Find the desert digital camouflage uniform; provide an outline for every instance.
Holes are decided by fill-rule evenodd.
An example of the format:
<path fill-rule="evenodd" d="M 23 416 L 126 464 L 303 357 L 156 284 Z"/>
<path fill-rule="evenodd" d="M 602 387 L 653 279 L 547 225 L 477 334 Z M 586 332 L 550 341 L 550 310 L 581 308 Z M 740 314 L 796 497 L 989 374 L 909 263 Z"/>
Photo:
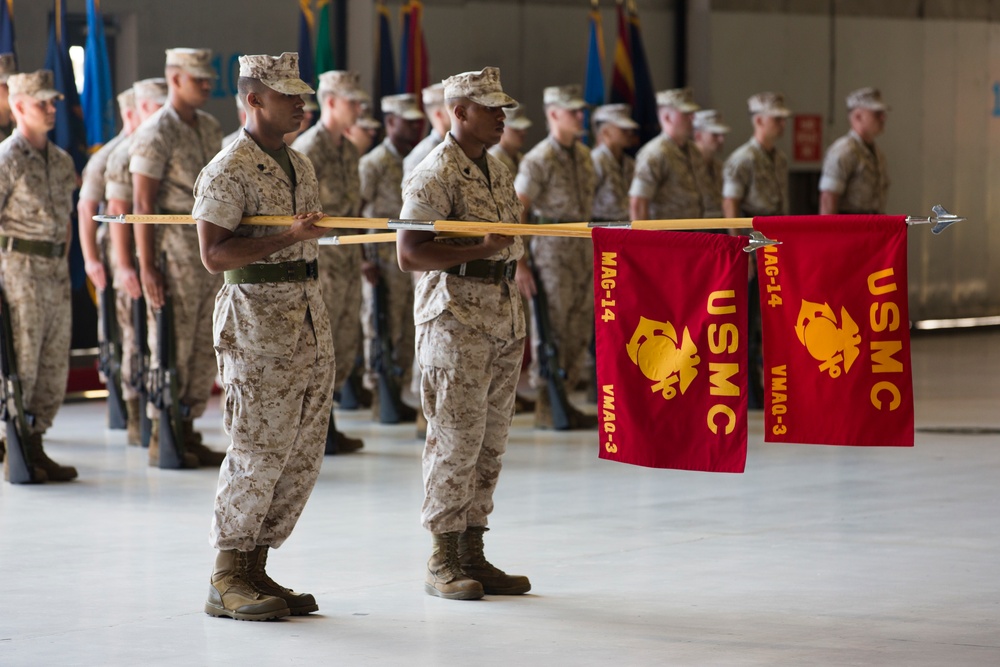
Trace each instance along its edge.
<path fill-rule="evenodd" d="M 787 159 L 781 150 L 776 147 L 771 155 L 753 138 L 732 152 L 726 161 L 723 171 L 723 198 L 739 200 L 744 215 L 749 217 L 783 215 L 788 215 L 788 166 Z"/>
<path fill-rule="evenodd" d="M 399 270 L 395 243 L 380 243 L 369 247 L 369 251 L 377 256 L 381 280 L 386 281 L 388 301 L 388 323 L 395 357 L 394 362 L 403 372 L 399 386 L 406 386 L 411 382 L 414 351 L 413 288 L 411 276 Z M 402 205 L 402 179 L 403 159 L 387 137 L 382 143 L 360 159 L 359 168 L 362 200 L 366 202 L 362 216 L 374 218 L 398 218 Z M 362 313 L 362 325 L 365 339 L 366 383 L 370 388 L 375 386 L 376 378 L 371 366 L 371 350 L 376 341 L 374 317 L 374 287 L 366 281 L 362 281 L 363 296 Z"/>
<path fill-rule="evenodd" d="M 630 197 L 641 197 L 649 200 L 649 219 L 700 218 L 705 214 L 702 196 L 702 186 L 699 182 L 703 159 L 699 151 L 692 141 L 688 141 L 684 147 L 679 147 L 667 134 L 660 134 L 642 147 L 636 158 L 636 171 L 629 190 Z"/>
<path fill-rule="evenodd" d="M 65 247 L 68 243 L 69 223 L 73 207 L 72 194 L 76 186 L 76 176 L 73 162 L 69 155 L 50 141 L 44 153 L 34 148 L 20 132 L 16 132 L 0 144 L 0 234 L 4 237 L 0 246 L 0 282 L 10 309 L 16 359 L 21 382 L 25 412 L 34 416 L 31 433 L 44 434 L 51 425 L 65 395 L 71 337 L 71 310 L 69 273 Z M 10 250 L 8 238 L 64 244 L 59 256 L 49 257 Z"/>
<path fill-rule="evenodd" d="M 887 192 L 890 184 L 885 157 L 880 148 L 875 144 L 869 146 L 852 130 L 846 135 L 840 138 L 830 146 L 824 159 L 821 179 L 819 187 L 820 191 L 831 191 L 840 195 L 838 206 L 839 212 L 845 214 L 884 214 L 886 205 Z"/>
<path fill-rule="evenodd" d="M 331 332 L 319 281 L 225 285 L 219 290 L 214 309 L 214 344 L 225 389 L 224 425 L 232 440 L 221 468 L 210 541 L 216 549 L 250 551 L 260 544 L 278 548 L 290 534 L 312 490 L 320 470 L 331 409 L 335 366 Z M 284 228 L 240 225 L 241 217 L 253 215 L 290 215 L 321 210 L 320 191 L 310 160 L 300 153 L 288 149 L 296 182 L 294 186 L 282 168 L 245 132 L 203 170 L 196 184 L 193 217 L 233 231 L 236 236 L 259 237 L 282 233 Z M 298 243 L 273 253 L 256 264 L 317 260 L 318 246 L 316 240 Z"/>
<path fill-rule="evenodd" d="M 422 376 L 421 401 L 428 424 L 423 460 L 425 495 L 421 524 L 434 534 L 465 530 L 469 526 L 485 526 L 493 505 L 493 497 L 510 428 L 526 330 L 522 301 L 512 278 L 494 284 L 483 279 L 463 277 L 439 271 L 427 271 L 417 284 L 414 314 L 417 328 L 417 350 Z M 413 172 L 405 187 L 402 217 L 413 219 L 447 219 L 490 222 L 519 222 L 522 207 L 514 192 L 511 174 L 497 158 L 488 157 L 489 180 L 450 135 Z M 511 246 L 488 258 L 492 261 L 516 261 L 524 252 L 520 237 Z M 458 239 L 437 242 L 468 243 Z"/>
<path fill-rule="evenodd" d="M 121 364 L 122 394 L 126 400 L 138 398 L 139 387 L 133 382 L 139 349 L 132 317 L 132 300 L 123 286 L 116 283 L 114 285 L 116 289 L 116 313 L 121 334 L 122 356 Z M 112 151 L 107 160 L 104 177 L 105 183 L 104 201 L 114 199 L 129 202 L 133 199 L 132 177 L 129 168 L 129 151 L 131 144 L 131 136 L 126 136 Z"/>
<path fill-rule="evenodd" d="M 488 152 L 499 160 L 508 168 L 512 176 L 516 176 L 520 162 L 523 158 L 523 154 L 519 153 L 515 156 L 511 156 L 500 144 L 496 144 L 488 149 Z"/>
<path fill-rule="evenodd" d="M 620 163 L 606 145 L 600 145 L 591 151 L 596 180 L 592 219 L 610 221 L 623 221 L 629 219 L 629 206 L 628 189 L 635 171 L 635 159 L 625 153 Z"/>
<path fill-rule="evenodd" d="M 333 335 L 334 346 L 341 361 L 338 365 L 335 388 L 339 389 L 351 374 L 355 358 L 361 350 L 361 326 L 362 282 L 361 273 L 362 247 L 358 245 L 334 246 L 319 247 L 319 267 L 320 283 Z M 309 158 L 314 168 L 319 185 L 319 197 L 324 215 L 336 217 L 357 217 L 360 213 L 360 196 L 359 157 L 357 149 L 349 140 L 342 139 L 339 146 L 335 145 L 329 132 L 320 122 L 297 138 L 291 146 Z M 358 233 L 353 229 L 331 229 L 330 236 Z"/>
<path fill-rule="evenodd" d="M 709 159 L 702 159 L 701 164 L 703 169 L 701 178 L 704 214 L 704 218 L 719 218 L 724 217 L 722 205 L 723 176 L 724 164 L 716 155 Z"/>
<path fill-rule="evenodd" d="M 427 155 L 443 141 L 443 137 L 434 129 L 419 142 L 403 160 L 403 181 L 407 178 Z"/>
<path fill-rule="evenodd" d="M 547 297 L 553 336 L 558 347 L 560 364 L 567 374 L 566 385 L 573 388 L 581 377 L 584 354 L 593 334 L 593 245 L 586 239 L 534 236 L 530 245 L 531 258 Z M 577 140 L 571 149 L 563 148 L 550 135 L 529 151 L 521 162 L 515 182 L 516 193 L 529 197 L 536 222 L 588 221 L 591 217 L 596 178 L 590 150 Z M 530 373 L 533 386 L 541 386 L 537 356 L 533 354 Z M 539 339 L 535 318 L 532 316 L 531 339 L 532 350 L 538 349 Z"/>
<path fill-rule="evenodd" d="M 214 299 L 223 281 L 222 276 L 209 274 L 201 263 L 197 231 L 195 225 L 158 225 L 156 231 L 156 253 L 166 255 L 165 287 L 173 302 L 177 365 L 181 404 L 189 407 L 191 420 L 203 415 L 216 376 L 211 327 Z M 222 136 L 218 120 L 198 109 L 196 127 L 186 124 L 169 103 L 146 120 L 132 135 L 129 166 L 130 172 L 160 180 L 157 203 L 160 214 L 190 214 L 194 202 L 193 187 L 200 171 L 220 150 Z M 148 329 L 152 368 L 158 367 L 156 325 L 150 308 Z"/>

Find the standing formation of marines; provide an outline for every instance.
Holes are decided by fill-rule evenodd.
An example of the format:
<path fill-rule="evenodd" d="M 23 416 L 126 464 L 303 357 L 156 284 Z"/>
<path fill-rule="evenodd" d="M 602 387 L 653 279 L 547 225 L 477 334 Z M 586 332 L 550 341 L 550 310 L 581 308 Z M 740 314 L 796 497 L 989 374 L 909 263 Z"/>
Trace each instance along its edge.
<path fill-rule="evenodd" d="M 215 76 L 207 49 L 169 49 L 164 78 L 140 80 L 118 98 L 124 130 L 93 157 L 84 173 L 78 210 L 86 272 L 97 289 L 117 288 L 116 318 L 123 333 L 123 380 L 130 444 L 139 444 L 145 380 L 134 368 L 148 345 L 154 373 L 162 334 L 172 339 L 181 427 L 178 467 L 221 466 L 210 540 L 218 553 L 204 610 L 214 616 L 261 620 L 318 610 L 316 599 L 274 583 L 265 570 L 269 550 L 281 546 L 293 529 L 317 480 L 324 453 L 356 451 L 364 445 L 332 424 L 334 399 L 361 363 L 368 389 L 375 388 L 378 373 L 396 372 L 403 388 L 410 372 L 425 423 L 423 525 L 433 537 L 424 590 L 448 600 L 522 594 L 532 588 L 527 576 L 509 575 L 486 560 L 483 544 L 516 402 L 526 336 L 541 336 L 526 303 L 544 289 L 560 368 L 571 389 L 587 383 L 583 370 L 593 326 L 592 251 L 587 241 L 534 236 L 530 248 L 520 237 L 440 238 L 428 231 L 400 231 L 397 243 L 318 247 L 321 235 L 350 233 L 316 226 L 323 216 L 495 222 L 545 222 L 786 214 L 789 208 L 787 159 L 776 146 L 790 112 L 777 92 L 758 93 L 747 101 L 754 135 L 722 164 L 717 154 L 729 129 L 715 110 L 700 111 L 689 88 L 657 94 L 662 133 L 631 157 L 637 127 L 626 104 L 593 109 L 594 150 L 582 143 L 585 107 L 578 85 L 546 88 L 543 98 L 549 136 L 522 155 L 527 120 L 502 88 L 497 68 L 457 74 L 423 91 L 424 113 L 413 94 L 381 99 L 386 139 L 368 152 L 378 125 L 365 110 L 370 99 L 353 71 L 330 71 L 318 77 L 319 122 L 303 131 L 311 87 L 300 79 L 297 54 L 242 56 L 238 85 L 243 126 L 224 147 L 219 122 L 202 111 Z M 17 446 L 28 473 L 11 479 L 12 455 L 4 458 L 5 477 L 18 482 L 69 481 L 78 473 L 47 458 L 42 440 L 64 398 L 70 346 L 70 305 L 67 257 L 75 176 L 70 156 L 49 141 L 58 96 L 50 71 L 14 74 L 12 57 L 0 57 L 0 172 L 0 276 L 8 333 L 17 382 L 4 378 L 5 407 L 20 409 Z M 886 108 L 877 89 L 864 88 L 847 96 L 852 131 L 831 146 L 820 183 L 822 213 L 883 213 L 888 182 L 885 159 L 873 140 L 883 131 Z M 226 453 L 209 450 L 194 428 L 218 375 L 225 391 L 224 426 L 230 440 Z M 98 212 L 191 215 L 198 225 L 121 225 L 102 233 L 89 218 Z M 372 367 L 378 326 L 387 326 L 393 356 Z M 242 218 L 259 215 L 293 216 L 290 227 L 246 226 Z M 553 427 L 548 392 L 538 391 L 535 426 Z M 595 417 L 569 406 L 569 428 L 594 428 Z M 134 325 L 145 299 L 148 339 L 139 341 Z M 161 465 L 155 424 L 149 438 L 150 465 Z M 165 307 L 173 310 L 168 329 L 153 325 Z M 425 112 L 432 130 L 420 141 Z"/>

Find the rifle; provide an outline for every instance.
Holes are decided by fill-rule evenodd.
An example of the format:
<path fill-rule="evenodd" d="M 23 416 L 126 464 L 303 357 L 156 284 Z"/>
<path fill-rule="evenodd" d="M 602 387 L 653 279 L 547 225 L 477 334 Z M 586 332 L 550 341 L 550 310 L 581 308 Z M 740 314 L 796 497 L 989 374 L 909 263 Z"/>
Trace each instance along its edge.
<path fill-rule="evenodd" d="M 179 469 L 184 467 L 185 446 L 183 422 L 189 408 L 180 404 L 178 371 L 176 365 L 176 342 L 174 332 L 174 315 L 171 295 L 166 292 L 164 304 L 156 313 L 158 367 L 153 371 L 150 391 L 151 400 L 158 412 L 159 467 L 166 469 Z M 162 265 L 165 272 L 166 264 L 164 256 Z"/>
<path fill-rule="evenodd" d="M 132 301 L 132 319 L 136 342 L 136 356 L 133 368 L 133 375 L 130 380 L 138 395 L 140 426 L 140 442 L 142 447 L 148 448 L 151 435 L 152 423 L 148 415 L 147 406 L 149 399 L 148 385 L 149 361 L 149 356 L 147 322 L 147 311 L 144 297 L 140 297 Z"/>
<path fill-rule="evenodd" d="M 29 430 L 33 422 L 33 416 L 25 412 L 20 378 L 18 373 L 10 309 L 2 289 L 0 289 L 0 351 L 0 372 L 4 378 L 0 389 L 0 416 L 6 423 L 6 445 L 10 482 L 16 484 L 40 483 L 45 480 L 36 477 L 32 458 L 26 446 Z"/>
<path fill-rule="evenodd" d="M 104 289 L 98 292 L 98 301 L 102 322 L 99 344 L 99 369 L 104 376 L 108 394 L 107 402 L 108 412 L 108 429 L 126 429 L 126 411 L 121 389 L 121 345 L 117 323 L 115 291 L 110 282 L 110 272 L 106 258 L 103 263 L 108 281 Z"/>
<path fill-rule="evenodd" d="M 400 398 L 401 390 L 399 382 L 403 370 L 394 364 L 394 354 L 388 318 L 388 291 L 384 277 L 380 277 L 374 288 L 373 312 L 376 336 L 371 348 L 371 365 L 377 376 L 377 387 L 379 402 L 379 421 L 384 424 L 397 424 L 404 420 L 403 416 L 407 411 Z"/>
<path fill-rule="evenodd" d="M 571 412 L 564 382 L 566 375 L 565 370 L 560 366 L 558 358 L 558 347 L 553 336 L 546 293 L 536 267 L 532 264 L 531 268 L 537 290 L 532 298 L 539 341 L 536 351 L 541 377 L 545 379 L 551 409 L 553 430 L 567 430 L 571 428 Z"/>

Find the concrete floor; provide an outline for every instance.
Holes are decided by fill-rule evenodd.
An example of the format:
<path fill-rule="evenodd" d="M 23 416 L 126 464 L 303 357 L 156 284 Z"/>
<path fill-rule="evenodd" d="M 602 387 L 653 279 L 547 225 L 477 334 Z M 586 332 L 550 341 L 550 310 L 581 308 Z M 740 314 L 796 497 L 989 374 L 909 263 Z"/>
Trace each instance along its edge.
<path fill-rule="evenodd" d="M 953 429 L 959 432 L 918 431 L 916 449 L 861 449 L 763 444 L 760 414 L 752 415 L 747 472 L 743 476 L 640 469 L 598 460 L 594 435 L 535 433 L 527 416 L 516 419 L 486 546 L 493 561 L 509 571 L 528 574 L 534 586 L 529 596 L 462 602 L 427 597 L 421 586 L 430 540 L 420 527 L 420 448 L 409 427 L 373 427 L 361 413 L 341 413 L 340 425 L 368 442 L 362 454 L 327 458 L 318 485 L 293 537 L 270 558 L 269 570 L 280 583 L 316 594 L 322 611 L 311 616 L 267 623 L 247 623 L 209 617 L 202 612 L 214 553 L 206 543 L 217 471 L 165 471 L 146 467 L 144 451 L 125 446 L 122 434 L 105 432 L 103 402 L 66 405 L 52 430 L 48 449 L 55 459 L 78 466 L 81 478 L 75 484 L 16 487 L 0 482 L 0 665 L 254 665 L 270 663 L 360 665 L 900 665 L 915 666 L 1000 665 L 1000 331 L 924 336 L 913 343 L 918 428 Z M 224 446 L 217 404 L 200 424 L 212 446 Z M 995 430 L 992 434 L 962 434 L 969 426 Z"/>

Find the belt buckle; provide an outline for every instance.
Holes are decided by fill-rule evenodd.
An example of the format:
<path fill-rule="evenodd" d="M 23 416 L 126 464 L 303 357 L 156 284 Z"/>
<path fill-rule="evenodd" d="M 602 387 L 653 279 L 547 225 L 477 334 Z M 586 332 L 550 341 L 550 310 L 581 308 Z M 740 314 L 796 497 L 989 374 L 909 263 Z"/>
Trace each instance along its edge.
<path fill-rule="evenodd" d="M 5 238 L 4 249 L 8 252 L 13 252 L 16 238 L 9 236 Z"/>
<path fill-rule="evenodd" d="M 459 265 L 457 275 L 464 277 L 466 275 L 467 267 L 467 263 L 461 263 L 463 264 Z"/>
<path fill-rule="evenodd" d="M 312 280 L 318 279 L 318 262 L 314 260 L 306 263 L 306 278 Z"/>

